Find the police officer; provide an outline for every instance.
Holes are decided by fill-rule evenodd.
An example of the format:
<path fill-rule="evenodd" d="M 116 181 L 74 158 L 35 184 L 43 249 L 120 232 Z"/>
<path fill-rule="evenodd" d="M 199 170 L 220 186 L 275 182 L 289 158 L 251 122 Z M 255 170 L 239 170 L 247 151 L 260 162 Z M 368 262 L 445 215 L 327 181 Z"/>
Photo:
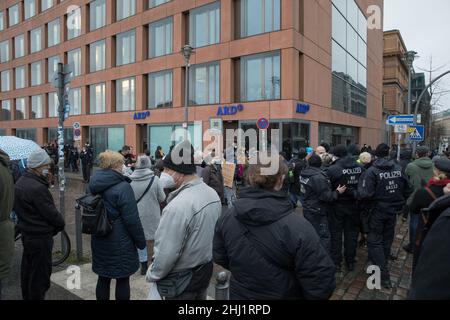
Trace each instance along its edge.
<path fill-rule="evenodd" d="M 336 189 L 332 189 L 330 181 L 323 170 L 321 169 L 322 163 L 320 156 L 316 155 L 312 155 L 308 161 L 309 167 L 301 171 L 300 184 L 301 202 L 303 205 L 304 212 L 304 217 L 312 224 L 320 238 L 325 248 L 330 252 L 330 235 L 328 219 L 329 204 L 338 199 L 338 195 L 342 194 L 346 191 L 346 187 L 339 185 Z"/>
<path fill-rule="evenodd" d="M 331 239 L 331 255 L 339 273 L 342 261 L 342 238 L 344 233 L 344 251 L 346 266 L 348 271 L 354 271 L 355 260 L 360 222 L 359 211 L 357 200 L 357 192 L 359 179 L 363 171 L 363 167 L 357 163 L 353 155 L 348 153 L 348 149 L 343 144 L 335 147 L 332 153 L 338 159 L 327 169 L 326 173 L 330 179 L 332 188 L 334 189 L 341 185 L 345 185 L 348 189 L 342 194 L 340 194 L 334 204 L 329 216 Z"/>
<path fill-rule="evenodd" d="M 369 229 L 368 242 L 369 256 L 373 263 L 381 268 L 381 283 L 383 287 L 388 289 L 392 287 L 388 266 L 391 248 L 394 238 L 397 213 L 401 211 L 412 190 L 403 172 L 401 167 L 389 158 L 389 147 L 385 144 L 380 144 L 377 148 L 375 154 L 377 158 L 372 167 L 367 170 L 360 180 L 358 187 L 358 193 L 361 199 L 371 200 L 374 206 L 369 218 Z"/>

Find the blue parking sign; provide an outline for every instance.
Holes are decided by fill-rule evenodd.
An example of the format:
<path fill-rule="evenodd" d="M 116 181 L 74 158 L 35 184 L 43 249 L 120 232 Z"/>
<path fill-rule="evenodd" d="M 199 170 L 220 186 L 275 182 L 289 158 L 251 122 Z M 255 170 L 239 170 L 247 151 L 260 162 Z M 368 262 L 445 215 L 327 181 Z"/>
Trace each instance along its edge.
<path fill-rule="evenodd" d="M 415 126 L 410 126 L 411 131 L 409 137 L 410 141 L 413 142 L 420 142 L 424 141 L 425 137 L 425 127 L 422 125 L 417 125 Z"/>

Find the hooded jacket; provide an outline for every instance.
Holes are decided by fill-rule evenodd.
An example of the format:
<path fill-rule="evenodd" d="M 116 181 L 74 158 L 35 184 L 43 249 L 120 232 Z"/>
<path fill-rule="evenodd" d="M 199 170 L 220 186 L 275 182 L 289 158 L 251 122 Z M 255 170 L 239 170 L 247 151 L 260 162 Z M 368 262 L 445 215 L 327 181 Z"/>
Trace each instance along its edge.
<path fill-rule="evenodd" d="M 0 149 L 0 281 L 9 275 L 12 259 L 14 252 L 14 226 L 9 217 L 14 205 L 14 187 L 13 178 L 9 169 L 10 160 L 7 154 Z"/>
<path fill-rule="evenodd" d="M 363 166 L 357 163 L 357 162 L 353 156 L 349 156 L 339 159 L 335 162 L 327 169 L 326 173 L 330 180 L 332 189 L 335 190 L 340 186 L 347 186 L 346 192 L 338 196 L 337 202 L 350 203 L 356 204 L 354 203 L 357 198 L 357 193 L 358 183 L 361 176 L 364 170 Z"/>
<path fill-rule="evenodd" d="M 392 160 L 388 158 L 379 158 L 374 163 L 362 176 L 358 185 L 358 195 L 361 200 L 370 200 L 378 210 L 385 211 L 392 213 L 400 211 L 404 205 L 407 198 L 411 195 L 413 190 L 403 172 L 401 167 Z"/>
<path fill-rule="evenodd" d="M 214 261 L 218 264 L 231 271 L 230 299 L 328 299 L 331 295 L 335 288 L 335 267 L 314 229 L 307 220 L 294 212 L 292 205 L 285 193 L 268 191 L 250 187 L 242 190 L 235 206 L 224 213 L 217 223 L 214 241 Z"/>
<path fill-rule="evenodd" d="M 301 200 L 305 210 L 312 212 L 316 212 L 325 216 L 328 206 L 328 204 L 338 199 L 338 192 L 331 189 L 331 183 L 328 177 L 321 168 L 309 167 L 301 171 L 300 182 Z"/>
<path fill-rule="evenodd" d="M 114 226 L 112 232 L 105 237 L 92 236 L 91 242 L 92 254 L 92 268 L 94 272 L 100 276 L 115 279 L 128 277 L 134 274 L 138 270 L 139 266 L 138 254 L 136 248 L 143 249 L 147 246 L 137 207 L 134 193 L 130 185 L 130 179 L 124 176 L 118 172 L 110 169 L 103 169 L 95 172 L 89 184 L 88 190 L 94 194 L 101 194 L 108 217 Z"/>
<path fill-rule="evenodd" d="M 405 173 L 410 183 L 415 191 L 425 186 L 429 180 L 433 177 L 433 163 L 431 159 L 427 157 L 423 157 L 418 159 L 407 165 Z"/>

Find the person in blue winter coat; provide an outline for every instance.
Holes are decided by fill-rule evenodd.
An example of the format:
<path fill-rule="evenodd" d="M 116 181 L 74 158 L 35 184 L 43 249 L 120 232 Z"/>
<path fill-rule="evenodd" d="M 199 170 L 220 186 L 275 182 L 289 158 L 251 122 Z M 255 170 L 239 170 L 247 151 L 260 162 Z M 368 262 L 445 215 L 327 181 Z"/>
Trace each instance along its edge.
<path fill-rule="evenodd" d="M 116 152 L 107 151 L 99 155 L 99 165 L 101 169 L 94 173 L 87 190 L 93 194 L 101 194 L 103 199 L 107 215 L 113 226 L 112 232 L 105 237 L 92 236 L 91 244 L 92 250 L 92 269 L 99 277 L 96 290 L 97 300 L 110 300 L 110 284 L 112 279 L 116 279 L 116 300 L 130 300 L 130 288 L 129 277 L 139 270 L 139 262 L 137 248 L 142 250 L 147 246 L 133 190 L 130 185 L 131 180 L 121 174 L 124 161 L 123 156 Z"/>

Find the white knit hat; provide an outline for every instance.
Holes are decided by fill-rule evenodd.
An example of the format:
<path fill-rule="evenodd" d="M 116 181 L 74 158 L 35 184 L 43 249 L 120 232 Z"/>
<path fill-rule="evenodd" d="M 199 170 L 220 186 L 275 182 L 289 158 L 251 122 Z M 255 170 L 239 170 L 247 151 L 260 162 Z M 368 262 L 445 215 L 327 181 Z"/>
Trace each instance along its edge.
<path fill-rule="evenodd" d="M 27 167 L 33 169 L 38 168 L 45 165 L 49 165 L 51 163 L 51 159 L 47 153 L 44 149 L 37 149 L 30 154 L 27 161 Z"/>

